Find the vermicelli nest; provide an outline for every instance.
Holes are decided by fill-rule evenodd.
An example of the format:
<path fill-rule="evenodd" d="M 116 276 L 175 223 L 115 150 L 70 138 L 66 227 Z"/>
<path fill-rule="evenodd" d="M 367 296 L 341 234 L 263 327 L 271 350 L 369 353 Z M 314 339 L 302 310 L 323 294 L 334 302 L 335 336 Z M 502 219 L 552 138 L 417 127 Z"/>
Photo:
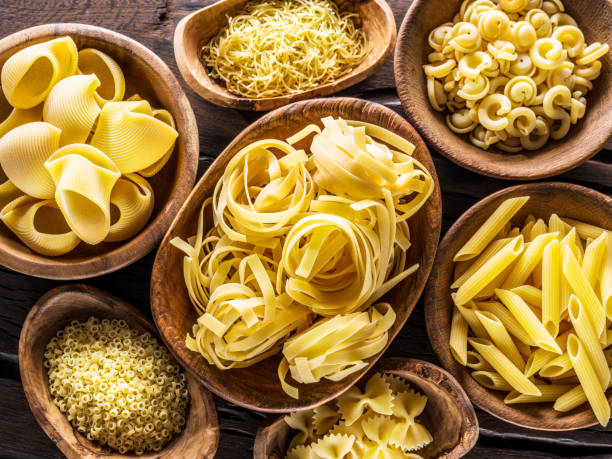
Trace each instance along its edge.
<path fill-rule="evenodd" d="M 367 55 L 368 47 L 364 33 L 354 24 L 358 14 L 339 11 L 335 3 L 329 0 L 255 0 L 247 4 L 242 12 L 234 17 L 229 18 L 228 23 L 214 38 L 201 49 L 206 65 L 210 68 L 212 77 L 223 81 L 229 91 L 237 95 L 250 98 L 271 97 L 299 92 L 330 83 L 353 70 Z"/>
<path fill-rule="evenodd" d="M 143 333 L 131 328 L 122 320 L 100 320 L 92 316 L 85 322 L 73 321 L 49 341 L 45 353 L 45 366 L 48 370 L 49 388 L 54 402 L 75 428 L 89 439 L 110 447 L 123 454 L 131 451 L 138 455 L 151 451 L 160 451 L 175 434 L 181 431 L 186 422 L 186 413 L 189 397 L 184 374 L 165 348 L 148 332 Z"/>

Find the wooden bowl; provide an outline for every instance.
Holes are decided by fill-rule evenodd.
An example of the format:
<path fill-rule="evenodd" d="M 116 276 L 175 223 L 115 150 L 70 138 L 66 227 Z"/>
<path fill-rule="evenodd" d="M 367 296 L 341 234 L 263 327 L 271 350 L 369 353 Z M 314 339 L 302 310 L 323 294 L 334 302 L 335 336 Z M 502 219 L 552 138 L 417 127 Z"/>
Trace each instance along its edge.
<path fill-rule="evenodd" d="M 426 80 L 422 67 L 427 61 L 427 56 L 431 50 L 427 41 L 430 30 L 445 22 L 450 21 L 459 10 L 462 0 L 415 0 L 405 17 L 400 29 L 396 48 L 394 68 L 399 96 L 408 118 L 431 145 L 447 158 L 464 167 L 478 173 L 503 179 L 531 180 L 560 174 L 577 166 L 596 154 L 612 134 L 612 118 L 609 114 L 612 107 L 612 53 L 608 53 L 602 60 L 601 76 L 593 82 L 594 89 L 587 95 L 587 108 L 585 117 L 576 125 L 571 128 L 569 134 L 563 139 L 549 142 L 539 150 L 510 154 L 493 147 L 487 151 L 474 146 L 467 137 L 456 134 L 449 129 L 445 121 L 445 113 L 434 111 L 429 102 L 426 89 Z M 566 11 L 574 17 L 584 33 L 587 43 L 597 42 L 608 43 L 612 48 L 612 1 L 573 0 L 565 3 Z"/>
<path fill-rule="evenodd" d="M 353 11 L 359 13 L 364 31 L 371 48 L 365 60 L 351 72 L 331 83 L 295 94 L 257 99 L 238 96 L 226 90 L 224 83 L 211 78 L 201 57 L 201 48 L 227 24 L 228 18 L 236 15 L 249 0 L 222 0 L 211 5 L 194 12 L 182 19 L 177 26 L 174 35 L 174 51 L 179 70 L 187 83 L 194 91 L 208 101 L 221 106 L 242 110 L 259 111 L 271 110 L 296 101 L 312 98 L 328 96 L 362 81 L 376 72 L 392 54 L 396 39 L 396 26 L 393 12 L 385 0 L 361 0 L 357 1 L 337 0 L 341 11 Z"/>
<path fill-rule="evenodd" d="M 48 387 L 47 372 L 43 365 L 45 347 L 54 335 L 73 320 L 85 321 L 90 317 L 125 320 L 130 327 L 142 332 L 147 331 L 157 337 L 157 330 L 136 308 L 98 289 L 84 285 L 69 285 L 53 289 L 40 298 L 28 314 L 20 336 L 19 349 L 19 365 L 23 387 L 32 412 L 38 423 L 49 437 L 68 458 L 125 458 L 129 457 L 154 458 L 212 458 L 217 450 L 219 435 L 218 419 L 212 395 L 198 383 L 196 379 L 187 374 L 190 403 L 186 425 L 181 433 L 174 437 L 161 452 L 142 455 L 124 455 L 89 440 L 73 428 L 65 416 L 53 403 Z"/>
<path fill-rule="evenodd" d="M 411 313 L 422 291 L 432 265 L 440 232 L 441 212 L 440 192 L 433 164 L 425 145 L 416 132 L 401 116 L 379 104 L 351 98 L 336 98 L 299 102 L 267 114 L 248 127 L 229 144 L 200 180 L 164 238 L 155 261 L 151 283 L 151 306 L 154 319 L 163 338 L 181 364 L 206 386 L 221 397 L 240 406 L 266 412 L 287 412 L 314 407 L 336 397 L 351 386 L 368 368 L 337 382 L 325 380 L 316 384 L 299 384 L 300 400 L 293 399 L 282 390 L 277 374 L 280 355 L 264 360 L 251 367 L 223 371 L 208 363 L 201 355 L 186 348 L 184 340 L 198 317 L 188 297 L 183 276 L 183 253 L 168 243 L 175 237 L 187 238 L 196 233 L 198 215 L 203 201 L 212 194 L 215 185 L 222 175 L 229 160 L 241 149 L 254 141 L 270 137 L 284 139 L 311 123 L 320 123 L 321 117 L 334 116 L 364 121 L 382 126 L 411 141 L 416 147 L 414 156 L 429 170 L 436 184 L 435 191 L 421 210 L 408 220 L 414 239 L 407 255 L 407 264 L 420 263 L 420 269 L 390 292 L 385 298 L 394 308 L 398 318 L 389 333 L 389 343 L 397 334 Z M 382 352 L 369 360 L 370 367 Z"/>
<path fill-rule="evenodd" d="M 363 391 L 363 386 L 372 374 L 379 372 L 389 373 L 406 379 L 414 389 L 429 397 L 424 411 L 417 420 L 428 429 L 433 438 L 433 442 L 421 449 L 413 452 L 425 458 L 460 458 L 470 451 L 476 443 L 479 434 L 478 421 L 472 405 L 462 388 L 452 376 L 440 367 L 421 360 L 402 358 L 383 358 L 357 384 Z M 254 445 L 254 459 L 280 459 L 285 456 L 290 440 L 296 432 L 289 427 L 282 417 L 269 417 L 258 429 Z"/>
<path fill-rule="evenodd" d="M 0 40 L 0 67 L 14 53 L 30 45 L 65 35 L 71 36 L 79 48 L 94 47 L 110 55 L 120 64 L 126 78 L 126 97 L 136 93 L 149 100 L 154 107 L 162 107 L 170 111 L 175 119 L 179 136 L 172 158 L 158 174 L 148 179 L 155 192 L 155 207 L 147 226 L 131 239 L 116 243 L 103 243 L 93 246 L 83 243 L 68 254 L 58 257 L 46 257 L 34 252 L 21 243 L 9 229 L 0 223 L 0 265 L 28 275 L 58 280 L 81 279 L 102 275 L 122 268 L 138 260 L 155 247 L 167 229 L 195 182 L 199 152 L 198 130 L 193 111 L 177 80 L 164 62 L 151 51 L 132 39 L 120 34 L 103 28 L 80 24 L 47 24 L 23 30 Z"/>
<path fill-rule="evenodd" d="M 447 232 L 439 247 L 435 265 L 428 283 L 425 295 L 425 313 L 428 336 L 433 348 L 443 367 L 455 376 L 475 404 L 491 414 L 510 423 L 528 428 L 551 431 L 572 430 L 593 426 L 598 422 L 587 403 L 567 413 L 561 413 L 553 410 L 552 403 L 506 405 L 503 401 L 505 393 L 489 390 L 480 385 L 471 377 L 469 369 L 456 362 L 450 352 L 449 345 L 452 305 L 450 294 L 454 268 L 453 258 L 459 249 L 483 223 L 503 200 L 508 198 L 527 195 L 532 196 L 513 219 L 513 223 L 521 223 L 527 215 L 532 214 L 537 218 L 548 218 L 553 212 L 562 217 L 572 218 L 612 230 L 612 198 L 578 185 L 549 182 L 519 185 L 501 190 L 478 202 L 464 213 Z M 608 389 L 608 400 L 612 402 L 612 389 Z"/>

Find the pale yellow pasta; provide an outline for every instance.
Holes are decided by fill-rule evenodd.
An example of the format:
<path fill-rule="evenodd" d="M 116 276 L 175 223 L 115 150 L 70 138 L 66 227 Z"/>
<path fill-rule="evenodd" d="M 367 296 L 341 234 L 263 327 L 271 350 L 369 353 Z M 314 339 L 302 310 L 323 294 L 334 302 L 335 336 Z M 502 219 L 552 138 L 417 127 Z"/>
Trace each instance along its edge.
<path fill-rule="evenodd" d="M 542 265 L 542 321 L 545 327 L 553 337 L 558 334 L 561 311 L 561 300 L 560 296 L 561 288 L 561 279 L 562 275 L 561 268 L 561 254 L 558 240 L 553 240 L 547 244 L 543 252 Z"/>
<path fill-rule="evenodd" d="M 606 251 L 606 247 L 607 233 L 602 232 L 597 238 L 587 245 L 582 262 L 582 268 L 589 282 L 593 288 L 596 288 L 597 282 L 603 270 L 602 264 Z"/>
<path fill-rule="evenodd" d="M 606 230 L 597 226 L 589 224 L 573 219 L 564 217 L 562 220 L 563 222 L 571 227 L 574 227 L 579 236 L 584 239 L 596 239 L 601 233 L 606 231 Z"/>
<path fill-rule="evenodd" d="M 535 342 L 523 328 L 510 312 L 501 303 L 494 301 L 489 301 L 485 302 L 476 302 L 476 305 L 479 309 L 490 312 L 496 315 L 508 331 L 510 333 L 522 343 L 528 346 L 536 346 Z"/>
<path fill-rule="evenodd" d="M 563 353 L 545 364 L 540 370 L 539 373 L 540 376 L 546 378 L 553 378 L 566 377 L 573 368 L 572 363 L 567 353 Z"/>
<path fill-rule="evenodd" d="M 603 267 L 601 274 L 599 287 L 601 296 L 602 303 L 605 309 L 606 315 L 608 320 L 612 320 L 612 232 L 608 231 L 606 233 L 606 252 L 605 257 L 602 263 Z M 612 339 L 608 339 L 607 343 L 612 345 Z"/>
<path fill-rule="evenodd" d="M 42 104 L 29 109 L 20 109 L 12 107 L 7 101 L 3 91 L 0 89 L 0 138 L 16 127 L 28 123 L 42 120 Z"/>
<path fill-rule="evenodd" d="M 374 374 L 368 381 L 363 392 L 357 387 L 353 386 L 338 398 L 337 403 L 338 409 L 346 425 L 350 426 L 359 419 L 367 408 L 378 414 L 390 415 L 393 414 L 393 394 L 389 386 L 381 374 Z"/>
<path fill-rule="evenodd" d="M 111 191 L 110 200 L 111 221 L 108 234 L 105 239 L 106 242 L 118 242 L 132 237 L 140 231 L 145 225 L 149 219 L 152 213 L 154 205 L 154 192 L 150 184 L 142 177 L 136 174 L 129 174 L 118 179 Z"/>
<path fill-rule="evenodd" d="M 98 104 L 102 107 L 106 102 L 113 101 L 119 101 L 123 99 L 125 92 L 125 78 L 123 72 L 117 62 L 109 56 L 101 51 L 93 48 L 86 48 L 79 51 L 78 56 L 78 69 L 80 73 L 85 75 L 94 74 L 101 83 L 95 92 L 95 97 Z"/>
<path fill-rule="evenodd" d="M 141 175 L 145 177 L 150 177 L 158 173 L 166 164 L 171 158 L 175 148 L 175 144 L 173 144 L 164 155 L 158 161 L 147 167 L 137 172 Z M 176 130 L 176 125 L 173 117 L 171 113 L 164 109 L 157 109 L 152 112 L 153 117 L 167 124 Z"/>
<path fill-rule="evenodd" d="M 525 367 L 525 362 L 518 349 L 500 319 L 490 312 L 484 311 L 475 311 L 475 315 L 485 328 L 492 341 L 495 345 L 505 356 L 509 358 L 516 367 L 523 371 Z"/>
<path fill-rule="evenodd" d="M 466 366 L 474 370 L 481 371 L 490 371 L 494 368 L 489 364 L 475 351 L 469 350 L 467 353 Z"/>
<path fill-rule="evenodd" d="M 465 366 L 467 363 L 467 349 L 468 327 L 468 323 L 459 311 L 458 309 L 454 309 L 451 325 L 451 328 L 449 341 L 449 345 L 454 358 L 460 363 Z"/>
<path fill-rule="evenodd" d="M 548 351 L 544 349 L 537 349 L 531 353 L 526 363 L 525 368 L 525 374 L 529 377 L 540 371 L 543 367 L 551 361 L 558 357 L 557 353 Z"/>
<path fill-rule="evenodd" d="M 19 197 L 23 195 L 23 192 L 16 187 L 6 176 L 0 168 L 0 210 L 10 202 Z"/>
<path fill-rule="evenodd" d="M 487 338 L 488 334 L 486 330 L 475 315 L 477 308 L 474 302 L 470 302 L 467 306 L 458 305 L 457 308 L 467 323 L 474 336 L 478 337 Z"/>
<path fill-rule="evenodd" d="M 508 404 L 531 403 L 553 402 L 573 387 L 572 385 L 551 384 L 549 385 L 546 384 L 542 385 L 537 385 L 537 387 L 540 391 L 542 395 L 536 396 L 522 394 L 514 390 L 507 395 L 504 399 L 504 403 Z"/>
<path fill-rule="evenodd" d="M 503 284 L 503 288 L 510 289 L 524 284 L 535 268 L 542 258 L 544 250 L 547 244 L 557 237 L 557 233 L 546 233 L 538 236 L 528 245 L 518 259 L 516 264 Z"/>
<path fill-rule="evenodd" d="M 481 125 L 490 130 L 496 131 L 500 131 L 506 128 L 508 124 L 508 115 L 512 108 L 512 102 L 507 96 L 500 94 L 490 94 L 480 104 L 478 110 L 478 118 Z"/>
<path fill-rule="evenodd" d="M 482 370 L 472 372 L 471 375 L 479 384 L 486 388 L 493 390 L 505 391 L 509 391 L 513 390 L 512 386 L 507 382 L 505 378 L 495 371 L 490 371 Z"/>
<path fill-rule="evenodd" d="M 553 407 L 556 411 L 565 412 L 570 411 L 575 408 L 587 402 L 587 398 L 585 393 L 581 385 L 577 385 L 560 396 L 556 400 Z"/>
<path fill-rule="evenodd" d="M 509 135 L 517 137 L 522 136 L 527 136 L 536 128 L 536 116 L 534 111 L 527 107 L 516 107 L 511 110 L 507 117 L 508 121 L 508 124 L 505 128 Z"/>

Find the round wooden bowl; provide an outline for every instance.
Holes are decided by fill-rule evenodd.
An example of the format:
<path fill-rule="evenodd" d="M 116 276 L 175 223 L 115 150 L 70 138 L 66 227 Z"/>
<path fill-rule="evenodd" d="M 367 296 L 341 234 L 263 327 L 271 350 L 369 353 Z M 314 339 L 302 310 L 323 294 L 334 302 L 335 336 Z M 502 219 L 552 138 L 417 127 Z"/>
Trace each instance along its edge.
<path fill-rule="evenodd" d="M 201 47 L 217 34 L 219 30 L 227 24 L 229 18 L 240 12 L 249 0 L 222 0 L 194 12 L 182 19 L 177 26 L 174 35 L 174 48 L 175 58 L 182 76 L 190 87 L 203 98 L 217 105 L 241 110 L 260 111 L 271 110 L 293 102 L 306 99 L 331 95 L 362 81 L 376 72 L 392 54 L 396 39 L 396 25 L 393 12 L 385 0 L 361 0 L 357 2 L 346 0 L 337 0 L 340 10 L 359 13 L 361 21 L 361 26 L 371 47 L 367 57 L 354 69 L 334 82 L 295 94 L 256 99 L 237 96 L 227 90 L 223 82 L 211 78 L 201 57 Z"/>
<path fill-rule="evenodd" d="M 448 372 L 437 366 L 425 361 L 403 358 L 384 358 L 375 365 L 357 384 L 361 389 L 370 376 L 378 372 L 389 373 L 406 379 L 413 388 L 427 396 L 428 400 L 425 409 L 417 420 L 429 430 L 433 438 L 433 442 L 421 449 L 413 452 L 425 458 L 437 458 L 454 459 L 462 457 L 475 446 L 479 433 L 478 421 L 472 405 L 467 396 L 459 384 Z M 254 445 L 254 459 L 280 459 L 284 457 L 291 439 L 296 433 L 289 427 L 281 416 L 267 418 L 258 429 Z"/>
<path fill-rule="evenodd" d="M 573 430 L 596 425 L 597 421 L 588 403 L 566 413 L 554 411 L 551 403 L 506 405 L 503 400 L 506 393 L 489 390 L 480 385 L 471 377 L 469 369 L 461 365 L 452 357 L 449 346 L 451 319 L 453 306 L 450 295 L 454 269 L 453 256 L 505 199 L 527 195 L 531 197 L 513 218 L 513 223 L 521 223 L 527 215 L 532 214 L 537 218 L 547 219 L 554 212 L 560 216 L 579 220 L 612 230 L 612 198 L 581 186 L 565 183 L 546 182 L 520 185 L 501 190 L 478 202 L 464 213 L 447 232 L 439 247 L 434 268 L 427 286 L 425 296 L 425 313 L 428 336 L 431 344 L 443 367 L 455 376 L 475 404 L 496 417 L 516 425 L 534 429 L 550 431 Z M 608 389 L 608 400 L 612 403 L 612 389 Z"/>
<path fill-rule="evenodd" d="M 389 344 L 397 334 L 411 313 L 423 289 L 434 259 L 440 230 L 441 212 L 440 190 L 432 161 L 425 145 L 416 132 L 401 116 L 381 105 L 357 99 L 336 98 L 299 102 L 267 114 L 248 127 L 229 144 L 200 180 L 164 238 L 155 261 L 151 283 L 151 306 L 154 319 L 163 338 L 178 360 L 208 388 L 221 397 L 240 406 L 266 412 L 287 412 L 314 407 L 334 398 L 347 389 L 365 372 L 367 368 L 338 382 L 325 380 L 315 384 L 299 384 L 300 398 L 296 400 L 287 395 L 281 388 L 277 373 L 280 355 L 269 358 L 250 367 L 223 371 L 208 363 L 201 355 L 186 348 L 185 340 L 198 316 L 189 299 L 183 276 L 183 264 L 184 254 L 168 243 L 175 237 L 186 239 L 196 233 L 198 216 L 203 201 L 212 194 L 215 185 L 222 175 L 228 162 L 240 149 L 257 140 L 268 138 L 284 139 L 311 123 L 320 123 L 321 117 L 332 116 L 364 121 L 382 126 L 412 142 L 416 147 L 414 155 L 429 171 L 435 181 L 435 191 L 422 209 L 409 219 L 413 245 L 407 253 L 407 264 L 420 263 L 420 269 L 390 292 L 384 299 L 394 307 L 397 318 L 389 333 Z M 380 354 L 369 360 L 371 367 Z M 304 142 L 300 146 L 307 149 L 309 144 Z"/>
<path fill-rule="evenodd" d="M 452 19 L 459 10 L 462 0 L 415 0 L 407 13 L 399 31 L 394 64 L 395 78 L 399 96 L 408 118 L 430 144 L 449 159 L 466 168 L 478 173 L 503 179 L 529 180 L 553 176 L 574 168 L 596 154 L 612 134 L 612 56 L 609 52 L 602 60 L 601 76 L 593 82 L 594 89 L 587 94 L 587 108 L 585 117 L 572 127 L 568 135 L 560 140 L 552 140 L 539 150 L 519 152 L 515 154 L 503 152 L 493 146 L 487 151 L 474 146 L 466 136 L 456 134 L 446 125 L 444 112 L 437 112 L 430 105 L 427 94 L 425 77 L 422 66 L 427 63 L 427 56 L 431 50 L 428 44 L 428 35 L 432 29 Z M 612 48 L 612 1 L 573 0 L 565 3 L 566 11 L 574 17 L 583 32 L 587 43 L 597 42 L 608 43 Z"/>
<path fill-rule="evenodd" d="M 147 331 L 157 337 L 157 330 L 136 308 L 98 289 L 84 285 L 69 285 L 53 289 L 40 298 L 28 314 L 20 336 L 19 349 L 19 365 L 23 387 L 32 412 L 38 423 L 49 437 L 68 458 L 150 458 L 212 458 L 217 450 L 219 435 L 219 428 L 217 414 L 212 396 L 195 378 L 186 373 L 190 400 L 186 425 L 182 432 L 174 437 L 161 452 L 138 456 L 134 454 L 124 455 L 89 440 L 73 428 L 65 416 L 53 402 L 48 387 L 48 376 L 43 364 L 46 345 L 57 332 L 74 320 L 83 321 L 93 316 L 103 319 L 124 319 L 130 327 L 142 332 Z"/>
<path fill-rule="evenodd" d="M 148 224 L 132 239 L 115 243 L 102 243 L 94 246 L 82 243 L 68 254 L 58 257 L 48 257 L 35 253 L 27 247 L 4 225 L 0 223 L 0 265 L 28 275 L 59 280 L 81 279 L 102 275 L 122 268 L 136 261 L 153 249 L 162 237 L 190 191 L 195 181 L 199 154 L 199 142 L 197 125 L 193 111 L 177 80 L 165 63 L 150 50 L 132 39 L 113 31 L 89 25 L 60 23 L 37 26 L 9 35 L 0 41 L 0 68 L 11 55 L 28 46 L 60 36 L 71 36 L 79 48 L 93 47 L 107 53 L 119 63 L 126 77 L 126 97 L 136 93 L 149 100 L 154 107 L 165 108 L 173 114 L 179 134 L 174 153 L 169 161 L 159 173 L 148 179 L 154 190 L 155 206 Z"/>

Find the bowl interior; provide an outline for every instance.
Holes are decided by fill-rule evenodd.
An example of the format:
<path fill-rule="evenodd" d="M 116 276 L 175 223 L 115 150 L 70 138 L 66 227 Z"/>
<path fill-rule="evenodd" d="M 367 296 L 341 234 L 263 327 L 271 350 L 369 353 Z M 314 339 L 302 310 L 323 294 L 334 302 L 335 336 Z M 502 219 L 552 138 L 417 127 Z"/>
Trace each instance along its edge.
<path fill-rule="evenodd" d="M 506 393 L 489 390 L 481 386 L 471 377 L 469 369 L 456 362 L 450 353 L 449 342 L 452 304 L 450 294 L 454 268 L 452 258 L 459 249 L 484 222 L 503 200 L 508 198 L 527 195 L 531 197 L 513 218 L 512 223 L 521 225 L 526 216 L 531 214 L 546 221 L 552 213 L 593 224 L 608 229 L 612 229 L 612 199 L 599 193 L 580 186 L 563 183 L 540 183 L 513 187 L 499 191 L 476 204 L 460 217 L 444 237 L 440 245 L 434 268 L 427 287 L 425 309 L 427 329 L 431 344 L 443 367 L 455 376 L 475 404 L 495 416 L 512 423 L 530 428 L 546 430 L 572 430 L 596 424 L 596 419 L 587 403 L 567 413 L 556 412 L 549 403 L 507 405 L 502 401 Z M 612 388 L 608 392 L 608 398 L 612 401 Z"/>
<path fill-rule="evenodd" d="M 587 94 L 587 107 L 585 117 L 572 127 L 565 139 L 551 140 L 543 147 L 534 151 L 527 151 L 511 154 L 492 147 L 487 151 L 474 146 L 465 135 L 454 134 L 445 123 L 446 112 L 437 112 L 431 106 L 427 97 L 426 80 L 422 67 L 427 61 L 427 55 L 433 51 L 428 44 L 428 36 L 431 30 L 445 22 L 451 21 L 460 8 L 461 0 L 416 0 L 406 15 L 398 36 L 395 61 L 395 75 L 399 96 L 409 119 L 435 148 L 450 159 L 462 166 L 485 175 L 508 179 L 536 179 L 558 174 L 577 166 L 595 154 L 612 134 L 612 118 L 609 114 L 612 97 L 612 52 L 602 58 L 602 68 L 600 77 L 593 81 L 593 90 Z M 565 1 L 566 12 L 574 17 L 584 34 L 587 45 L 594 42 L 608 43 L 612 48 L 612 3 L 606 1 L 594 2 L 586 0 Z"/>
<path fill-rule="evenodd" d="M 207 451 L 213 455 L 216 449 L 218 429 L 216 413 L 211 395 L 193 378 L 187 375 L 190 400 L 186 424 L 182 432 L 174 437 L 160 453 L 154 453 L 138 456 L 134 454 L 122 455 L 111 449 L 89 440 L 73 428 L 65 416 L 54 404 L 48 386 L 48 375 L 44 365 L 44 351 L 49 341 L 61 329 L 74 320 L 84 321 L 93 316 L 103 319 L 124 319 L 130 327 L 142 332 L 148 332 L 158 337 L 156 328 L 136 309 L 94 288 L 80 285 L 55 288 L 42 297 L 29 315 L 20 339 L 20 369 L 25 390 L 32 412 L 41 426 L 68 457 L 140 457 L 149 458 L 166 457 L 170 454 Z"/>
<path fill-rule="evenodd" d="M 143 230 L 131 239 L 115 243 L 102 243 L 94 246 L 81 242 L 77 248 L 65 255 L 51 258 L 40 255 L 30 250 L 4 225 L 0 225 L 0 248 L 8 258 L 2 262 L 11 268 L 30 274 L 44 277 L 77 278 L 88 277 L 117 269 L 145 255 L 162 236 L 170 222 L 173 213 L 180 207 L 181 199 L 187 196 L 191 185 L 195 180 L 198 152 L 197 141 L 197 129 L 192 111 L 176 80 L 163 62 L 148 49 L 127 37 L 106 29 L 78 24 L 57 24 L 36 27 L 12 35 L 0 41 L 0 68 L 11 55 L 30 45 L 67 35 L 73 38 L 79 50 L 88 47 L 93 47 L 108 54 L 120 64 L 126 79 L 126 98 L 136 93 L 148 100 L 154 108 L 164 108 L 171 112 L 175 120 L 179 134 L 173 156 L 159 173 L 147 179 L 153 188 L 155 197 L 155 205 L 151 218 Z M 62 277 L 61 272 L 57 272 L 57 267 L 71 270 L 69 275 Z M 52 269 L 43 265 L 52 263 Z M 102 255 L 108 260 L 99 260 Z"/>
<path fill-rule="evenodd" d="M 282 391 L 277 374 L 280 356 L 269 358 L 251 367 L 223 371 L 207 364 L 204 358 L 185 347 L 185 337 L 191 330 L 197 318 L 196 312 L 189 300 L 183 278 L 183 254 L 168 243 L 174 237 L 186 238 L 195 234 L 198 214 L 203 200 L 211 194 L 229 159 L 242 148 L 256 140 L 270 137 L 284 139 L 310 123 L 320 123 L 321 117 L 334 116 L 365 121 L 387 128 L 412 142 L 416 147 L 414 156 L 429 170 L 436 182 L 436 189 L 424 207 L 409 220 L 413 244 L 408 253 L 408 264 L 419 263 L 420 269 L 390 292 L 382 301 L 388 301 L 396 311 L 397 319 L 390 331 L 389 342 L 394 338 L 410 314 L 421 292 L 430 270 L 439 235 L 441 206 L 439 188 L 433 164 L 426 147 L 414 129 L 396 113 L 380 105 L 355 99 L 338 98 L 314 100 L 293 104 L 266 115 L 243 131 L 223 152 L 198 183 L 163 241 L 155 262 L 151 286 L 152 312 L 162 336 L 179 360 L 212 391 L 231 402 L 260 411 L 285 412 L 312 407 L 334 398 L 349 387 L 367 368 L 339 382 L 325 380 L 315 384 L 300 385 L 300 400 L 294 400 Z"/>

